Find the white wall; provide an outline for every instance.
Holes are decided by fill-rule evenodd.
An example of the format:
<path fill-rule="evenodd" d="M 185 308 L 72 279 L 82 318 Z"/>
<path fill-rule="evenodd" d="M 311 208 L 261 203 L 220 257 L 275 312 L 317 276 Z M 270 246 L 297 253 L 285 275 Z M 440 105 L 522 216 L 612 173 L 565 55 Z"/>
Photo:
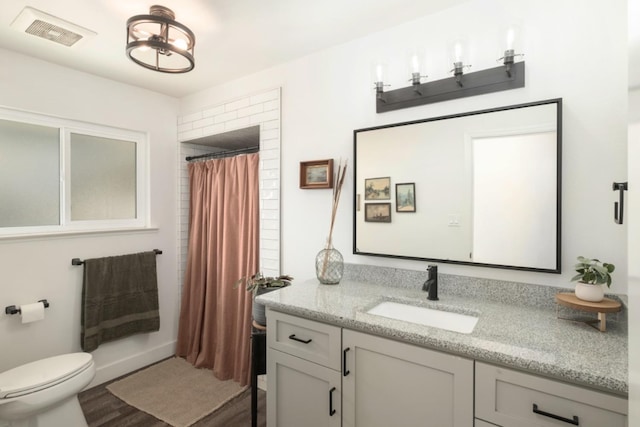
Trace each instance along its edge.
<path fill-rule="evenodd" d="M 0 339 L 3 349 L 0 359 L 0 371 L 40 358 L 80 350 L 80 324 L 82 267 L 71 266 L 71 259 L 77 257 L 82 259 L 150 250 L 156 248 L 164 251 L 157 257 L 161 324 L 160 332 L 139 335 L 100 346 L 93 354 L 98 370 L 96 384 L 172 354 L 176 337 L 178 289 L 176 267 L 176 168 L 177 100 L 151 92 L 71 70 L 5 50 L 0 50 L 0 105 L 87 122 L 148 132 L 150 151 L 150 181 L 151 225 L 157 229 L 140 232 L 128 232 L 0 240 L 0 308 L 13 304 L 19 305 L 45 298 L 51 302 L 44 321 L 22 325 L 19 316 L 0 315 Z"/>
<path fill-rule="evenodd" d="M 532 2 L 524 0 L 475 0 L 431 16 L 398 26 L 199 93 L 181 100 L 182 114 L 271 87 L 282 86 L 282 168 L 281 177 L 282 271 L 299 279 L 314 277 L 314 258 L 325 242 L 330 222 L 331 192 L 327 190 L 302 190 L 298 188 L 299 162 L 309 160 L 331 158 L 349 159 L 349 171 L 339 208 L 334 233 L 334 246 L 342 252 L 347 262 L 393 266 L 418 270 L 426 268 L 427 263 L 352 255 L 353 167 L 353 129 L 559 97 L 564 98 L 563 219 L 563 275 L 558 275 L 441 264 L 441 272 L 569 287 L 575 256 L 582 255 L 603 259 L 617 265 L 612 292 L 627 293 L 626 227 L 614 224 L 612 182 L 626 180 L 626 39 L 626 4 L 622 2 L 563 0 L 551 2 Z M 473 70 L 495 67 L 500 36 L 499 29 L 511 20 L 519 20 L 524 30 L 524 48 L 527 64 L 525 88 L 445 102 L 380 114 L 375 113 L 373 85 L 370 76 L 370 62 L 379 56 L 388 58 L 391 85 L 395 88 L 407 85 L 404 69 L 406 50 L 416 41 L 425 46 L 431 56 L 430 79 L 436 80 L 447 76 L 448 67 L 445 63 L 447 42 L 461 30 L 471 41 Z"/>

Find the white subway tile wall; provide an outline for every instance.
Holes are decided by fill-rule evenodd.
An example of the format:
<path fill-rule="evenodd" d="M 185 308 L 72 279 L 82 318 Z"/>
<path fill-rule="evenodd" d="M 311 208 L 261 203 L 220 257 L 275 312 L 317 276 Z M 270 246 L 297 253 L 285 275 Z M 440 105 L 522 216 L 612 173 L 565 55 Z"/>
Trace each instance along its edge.
<path fill-rule="evenodd" d="M 211 151 L 207 147 L 184 142 L 194 139 L 256 125 L 260 125 L 260 168 L 259 172 L 260 200 L 260 269 L 266 276 L 274 276 L 280 273 L 280 87 L 240 98 L 218 105 L 206 107 L 201 111 L 178 117 L 178 140 L 180 145 L 178 163 L 179 178 L 178 233 L 178 280 L 181 296 L 187 257 L 189 218 L 189 182 L 186 157 L 205 154 Z"/>

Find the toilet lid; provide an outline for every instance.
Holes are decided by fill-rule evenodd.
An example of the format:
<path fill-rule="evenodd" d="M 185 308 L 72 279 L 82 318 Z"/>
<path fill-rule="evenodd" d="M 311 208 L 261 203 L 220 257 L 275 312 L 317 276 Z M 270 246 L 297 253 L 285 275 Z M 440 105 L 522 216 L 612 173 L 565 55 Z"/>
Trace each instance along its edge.
<path fill-rule="evenodd" d="M 30 390 L 34 391 L 60 382 L 87 368 L 92 362 L 92 354 L 80 352 L 76 353 L 66 354 L 43 359 L 23 365 L 0 374 L 0 398 L 7 398 L 27 394 Z"/>

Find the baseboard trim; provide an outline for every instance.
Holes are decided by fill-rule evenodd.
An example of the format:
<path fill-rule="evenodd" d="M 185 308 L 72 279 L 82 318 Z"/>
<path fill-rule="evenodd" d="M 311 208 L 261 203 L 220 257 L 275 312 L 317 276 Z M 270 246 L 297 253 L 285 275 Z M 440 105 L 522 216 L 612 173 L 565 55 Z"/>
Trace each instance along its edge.
<path fill-rule="evenodd" d="M 175 351 L 176 342 L 175 340 L 134 355 L 118 360 L 107 365 L 96 368 L 96 376 L 87 388 L 91 388 L 112 380 L 119 377 L 174 355 Z"/>

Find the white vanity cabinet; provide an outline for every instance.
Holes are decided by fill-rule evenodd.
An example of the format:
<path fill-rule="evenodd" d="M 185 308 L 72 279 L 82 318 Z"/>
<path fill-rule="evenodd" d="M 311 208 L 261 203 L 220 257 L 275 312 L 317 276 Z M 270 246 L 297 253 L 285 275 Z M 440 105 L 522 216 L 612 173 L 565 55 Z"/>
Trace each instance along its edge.
<path fill-rule="evenodd" d="M 375 427 L 402 426 L 473 427 L 473 361 L 452 355 L 317 322 L 268 310 L 267 401 L 267 427 L 312 426 Z"/>
<path fill-rule="evenodd" d="M 341 341 L 341 328 L 273 311 L 267 311 L 267 341 L 268 345 L 267 364 L 267 380 L 268 384 L 267 403 L 267 425 L 271 427 L 340 427 L 342 414 L 341 405 L 342 398 L 340 349 Z"/>
<path fill-rule="evenodd" d="M 427 426 L 440 427 L 473 427 L 473 361 L 468 359 L 350 330 L 343 328 L 343 343 L 344 361 L 342 382 L 343 394 L 343 427 Z"/>
<path fill-rule="evenodd" d="M 628 410 L 627 399 L 566 383 L 476 361 L 475 388 L 475 417 L 490 422 L 502 427 L 552 427 L 578 425 L 582 427 L 624 427 L 628 425 L 627 416 Z"/>
<path fill-rule="evenodd" d="M 267 427 L 390 427 L 552 427 L 576 425 L 583 427 L 628 427 L 628 404 L 625 398 L 575 385 L 450 354 L 274 311 L 268 308 L 267 403 Z"/>

